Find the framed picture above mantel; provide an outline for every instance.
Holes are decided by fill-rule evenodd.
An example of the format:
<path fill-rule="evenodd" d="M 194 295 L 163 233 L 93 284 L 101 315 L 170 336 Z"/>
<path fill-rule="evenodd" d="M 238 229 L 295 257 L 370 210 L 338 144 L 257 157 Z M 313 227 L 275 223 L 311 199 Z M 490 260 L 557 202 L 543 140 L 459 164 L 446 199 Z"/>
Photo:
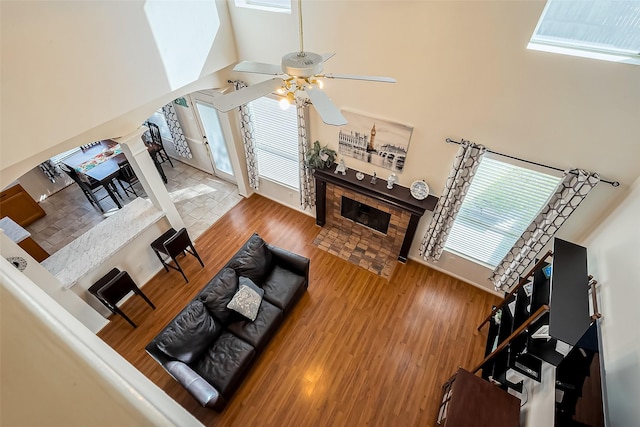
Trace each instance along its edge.
<path fill-rule="evenodd" d="M 399 173 L 403 172 L 413 128 L 409 126 L 378 118 L 374 118 L 348 111 L 342 110 L 343 114 L 349 123 L 340 128 L 338 140 L 339 146 L 339 154 L 369 163 Z"/>

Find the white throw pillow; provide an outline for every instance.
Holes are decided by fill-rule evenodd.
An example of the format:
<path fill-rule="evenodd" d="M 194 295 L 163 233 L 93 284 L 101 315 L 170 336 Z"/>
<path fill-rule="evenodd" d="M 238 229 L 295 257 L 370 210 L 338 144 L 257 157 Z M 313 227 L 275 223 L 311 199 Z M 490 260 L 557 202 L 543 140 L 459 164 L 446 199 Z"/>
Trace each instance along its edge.
<path fill-rule="evenodd" d="M 240 284 L 238 291 L 227 305 L 228 308 L 237 312 L 253 322 L 256 318 L 262 301 L 262 296 L 251 287 L 245 284 Z"/>

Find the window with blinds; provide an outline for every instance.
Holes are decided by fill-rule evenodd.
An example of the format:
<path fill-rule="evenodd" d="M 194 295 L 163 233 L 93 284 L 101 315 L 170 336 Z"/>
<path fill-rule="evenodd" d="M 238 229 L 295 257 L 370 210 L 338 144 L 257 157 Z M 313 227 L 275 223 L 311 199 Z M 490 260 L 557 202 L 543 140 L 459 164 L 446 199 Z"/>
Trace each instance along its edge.
<path fill-rule="evenodd" d="M 474 177 L 445 245 L 446 249 L 492 267 L 496 267 L 548 201 L 562 178 L 500 161 L 485 156 L 481 162 Z"/>
<path fill-rule="evenodd" d="M 615 1 L 609 0 L 588 1 L 548 0 L 535 30 L 528 48 L 604 60 L 617 61 L 640 64 L 640 0 Z"/>
<path fill-rule="evenodd" d="M 160 131 L 161 137 L 169 141 L 173 141 L 173 137 L 171 133 L 165 116 L 164 115 L 162 108 L 159 108 L 153 115 L 148 118 L 148 121 L 157 125 Z"/>
<path fill-rule="evenodd" d="M 81 150 L 80 146 L 69 150 L 61 153 L 50 158 L 50 160 L 55 166 L 59 163 L 65 158 L 70 156 Z"/>
<path fill-rule="evenodd" d="M 281 109 L 277 100 L 267 97 L 261 97 L 249 103 L 252 115 L 254 135 L 259 176 L 293 188 L 299 191 L 299 162 L 297 113 L 296 108 L 292 106 L 286 110 Z"/>

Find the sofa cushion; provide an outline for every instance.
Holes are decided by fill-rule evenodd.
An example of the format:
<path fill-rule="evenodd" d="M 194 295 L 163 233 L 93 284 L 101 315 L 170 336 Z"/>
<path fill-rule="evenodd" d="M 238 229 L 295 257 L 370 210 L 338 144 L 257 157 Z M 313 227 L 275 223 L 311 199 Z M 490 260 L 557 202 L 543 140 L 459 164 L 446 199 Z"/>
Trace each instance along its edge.
<path fill-rule="evenodd" d="M 207 309 L 212 314 L 224 324 L 227 324 L 231 319 L 233 312 L 226 307 L 235 294 L 238 289 L 239 281 L 235 270 L 228 268 L 224 268 L 212 279 L 200 293 L 199 298 Z"/>
<path fill-rule="evenodd" d="M 294 300 L 304 291 L 305 277 L 294 273 L 277 265 L 276 265 L 262 286 L 265 292 L 264 298 L 284 311 L 286 311 Z"/>
<path fill-rule="evenodd" d="M 282 310 L 263 299 L 258 312 L 254 321 L 250 321 L 246 319 L 230 323 L 227 327 L 228 330 L 250 344 L 259 351 L 266 345 L 282 322 L 283 314 Z"/>
<path fill-rule="evenodd" d="M 213 346 L 206 351 L 194 366 L 194 370 L 200 374 L 203 378 L 218 389 L 222 395 L 228 397 L 234 390 L 247 367 L 255 354 L 254 348 L 249 344 L 243 341 L 239 338 L 228 332 L 224 332 L 218 338 Z"/>
<path fill-rule="evenodd" d="M 239 279 L 239 285 L 245 285 L 253 290 L 262 298 L 264 294 L 264 290 L 253 282 L 250 278 L 242 276 L 240 276 Z"/>
<path fill-rule="evenodd" d="M 213 318 L 207 311 L 201 301 L 193 300 L 155 339 L 157 347 L 167 355 L 188 364 L 192 362 L 198 358 L 222 332 L 222 325 Z"/>
<path fill-rule="evenodd" d="M 258 234 L 254 234 L 249 240 L 230 261 L 228 266 L 236 270 L 238 275 L 248 277 L 257 284 L 261 284 L 271 269 L 272 255 L 267 245 Z"/>

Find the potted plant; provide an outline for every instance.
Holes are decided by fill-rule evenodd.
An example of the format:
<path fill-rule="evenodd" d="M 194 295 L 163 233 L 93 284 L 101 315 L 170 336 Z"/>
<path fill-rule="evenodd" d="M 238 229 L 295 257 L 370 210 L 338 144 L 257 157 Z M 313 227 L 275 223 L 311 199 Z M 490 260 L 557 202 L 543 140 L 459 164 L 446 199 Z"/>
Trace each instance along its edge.
<path fill-rule="evenodd" d="M 332 149 L 328 148 L 328 146 L 321 147 L 319 141 L 315 141 L 312 146 L 307 152 L 305 156 L 305 161 L 308 166 L 312 168 L 317 169 L 330 168 L 334 163 L 336 159 L 337 155 L 336 151 Z"/>

